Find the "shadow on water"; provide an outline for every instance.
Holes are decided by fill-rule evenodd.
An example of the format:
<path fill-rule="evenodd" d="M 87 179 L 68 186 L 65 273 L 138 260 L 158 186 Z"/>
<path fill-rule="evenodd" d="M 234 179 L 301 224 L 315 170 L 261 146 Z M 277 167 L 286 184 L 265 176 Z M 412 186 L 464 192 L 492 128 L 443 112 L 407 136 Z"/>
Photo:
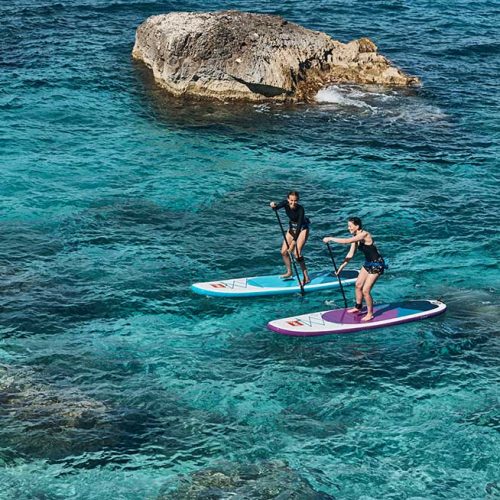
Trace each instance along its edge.
<path fill-rule="evenodd" d="M 272 151 L 317 159 L 321 151 L 333 158 L 337 158 L 344 153 L 343 148 L 357 146 L 377 151 L 383 148 L 385 154 L 390 151 L 407 150 L 413 154 L 435 155 L 440 153 L 442 136 L 448 136 L 450 145 L 456 140 L 453 128 L 453 120 L 442 112 L 434 94 L 426 89 L 341 85 L 323 89 L 322 94 L 327 101 L 314 104 L 295 104 L 226 102 L 188 97 L 174 97 L 153 80 L 152 72 L 141 62 L 132 61 L 134 75 L 139 89 L 136 93 L 138 114 L 159 123 L 163 127 L 218 139 L 235 141 L 235 147 L 247 147 L 258 151 L 264 148 Z M 439 131 L 440 140 L 435 140 L 434 129 Z"/>
<path fill-rule="evenodd" d="M 146 65 L 139 61 L 132 60 L 133 72 L 140 90 L 138 94 L 138 106 L 145 111 L 146 115 L 152 117 L 167 126 L 199 133 L 206 132 L 239 135 L 243 133 L 253 134 L 257 132 L 262 133 L 277 130 L 282 123 L 283 113 L 301 113 L 305 107 L 267 102 L 263 103 L 252 103 L 241 101 L 223 101 L 185 96 L 177 97 L 170 94 L 156 82 L 151 71 Z M 264 120 L 262 113 L 266 112 Z"/>

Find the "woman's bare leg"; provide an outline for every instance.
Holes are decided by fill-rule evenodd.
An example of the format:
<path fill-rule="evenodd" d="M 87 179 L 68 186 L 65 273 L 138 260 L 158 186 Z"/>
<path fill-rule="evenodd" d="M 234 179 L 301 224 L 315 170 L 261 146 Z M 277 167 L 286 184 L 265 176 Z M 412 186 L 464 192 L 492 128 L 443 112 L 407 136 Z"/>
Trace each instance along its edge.
<path fill-rule="evenodd" d="M 289 246 L 293 240 L 291 234 L 287 231 L 286 235 L 286 239 L 287 243 L 283 241 L 281 249 L 282 258 L 286 267 L 286 271 L 285 274 L 281 275 L 281 278 L 289 278 L 293 276 L 291 265 L 291 261 L 288 250 Z"/>
<path fill-rule="evenodd" d="M 357 279 L 355 285 L 355 298 L 356 304 L 362 304 L 363 300 L 363 290 L 366 280 L 369 275 L 365 268 L 361 268 Z M 355 307 L 348 309 L 348 313 L 354 313 L 359 312 L 362 308 Z"/>
<path fill-rule="evenodd" d="M 371 295 L 371 291 L 375 283 L 379 276 L 379 274 L 368 274 L 363 287 L 362 292 L 364 298 L 367 306 L 367 313 L 362 319 L 362 321 L 368 321 L 373 319 L 373 300 Z"/>
<path fill-rule="evenodd" d="M 302 250 L 304 246 L 307 241 L 309 233 L 308 229 L 301 231 L 296 242 L 295 253 L 296 258 L 300 265 L 303 275 L 303 286 L 311 281 L 310 280 L 305 262 L 303 258 L 301 260 L 302 254 Z"/>

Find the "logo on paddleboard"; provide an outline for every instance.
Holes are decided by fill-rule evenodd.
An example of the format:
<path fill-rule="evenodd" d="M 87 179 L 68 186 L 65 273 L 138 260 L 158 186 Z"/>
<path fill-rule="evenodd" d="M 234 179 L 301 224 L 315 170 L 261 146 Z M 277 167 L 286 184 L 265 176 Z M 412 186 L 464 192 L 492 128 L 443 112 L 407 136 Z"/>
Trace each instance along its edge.
<path fill-rule="evenodd" d="M 226 285 L 223 283 L 213 283 L 210 285 L 214 288 L 226 288 Z"/>
<path fill-rule="evenodd" d="M 287 321 L 287 323 L 291 326 L 303 326 L 303 323 L 298 320 L 293 320 L 291 321 Z"/>

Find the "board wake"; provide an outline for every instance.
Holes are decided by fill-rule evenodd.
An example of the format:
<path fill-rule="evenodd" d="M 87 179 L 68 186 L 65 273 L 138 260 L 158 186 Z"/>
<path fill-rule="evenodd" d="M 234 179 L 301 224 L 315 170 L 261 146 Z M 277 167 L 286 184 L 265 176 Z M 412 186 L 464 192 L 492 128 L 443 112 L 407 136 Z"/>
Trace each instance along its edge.
<path fill-rule="evenodd" d="M 193 292 L 204 295 L 224 297 L 246 297 L 289 294 L 300 293 L 301 289 L 297 278 L 285 280 L 275 275 L 269 276 L 261 276 L 196 283 L 191 286 Z M 305 293 L 310 292 L 335 288 L 339 287 L 338 278 L 330 271 L 321 271 L 323 272 L 310 273 L 311 282 L 304 287 Z M 360 271 L 354 270 L 341 271 L 342 284 L 346 286 L 354 284 Z"/>
<path fill-rule="evenodd" d="M 437 300 L 410 300 L 398 302 L 382 304 L 374 306 L 374 318 L 366 322 L 360 321 L 366 313 L 366 308 L 358 313 L 348 313 L 345 308 L 319 312 L 275 320 L 268 323 L 267 327 L 271 330 L 281 334 L 295 336 L 317 336 L 322 335 L 348 333 L 391 326 L 404 323 L 421 320 L 444 313 L 447 305 Z"/>

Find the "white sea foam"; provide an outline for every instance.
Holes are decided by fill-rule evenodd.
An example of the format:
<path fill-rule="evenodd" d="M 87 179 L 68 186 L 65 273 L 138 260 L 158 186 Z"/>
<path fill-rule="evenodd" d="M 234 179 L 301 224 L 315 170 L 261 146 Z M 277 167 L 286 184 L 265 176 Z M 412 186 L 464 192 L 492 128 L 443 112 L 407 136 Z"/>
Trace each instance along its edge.
<path fill-rule="evenodd" d="M 267 112 L 271 109 L 269 105 L 270 104 L 257 104 L 253 106 L 256 112 L 262 113 Z"/>
<path fill-rule="evenodd" d="M 438 107 L 429 104 L 419 96 L 409 94 L 403 90 L 389 89 L 374 85 L 363 87 L 333 85 L 322 89 L 316 94 L 316 102 L 323 105 L 330 105 L 335 110 L 352 108 L 378 114 L 385 118 L 390 122 L 421 123 L 430 123 L 448 120 L 448 116 Z"/>
<path fill-rule="evenodd" d="M 320 90 L 316 96 L 316 102 L 324 104 L 337 104 L 341 106 L 351 106 L 363 108 L 372 108 L 367 103 L 362 100 L 360 95 L 356 95 L 349 89 L 342 89 L 337 86 L 332 86 Z"/>
<path fill-rule="evenodd" d="M 446 121 L 449 117 L 439 107 L 417 103 L 417 104 L 405 107 L 400 107 L 396 109 L 388 116 L 388 121 L 393 122 L 420 123 L 431 123 L 435 122 Z"/>

